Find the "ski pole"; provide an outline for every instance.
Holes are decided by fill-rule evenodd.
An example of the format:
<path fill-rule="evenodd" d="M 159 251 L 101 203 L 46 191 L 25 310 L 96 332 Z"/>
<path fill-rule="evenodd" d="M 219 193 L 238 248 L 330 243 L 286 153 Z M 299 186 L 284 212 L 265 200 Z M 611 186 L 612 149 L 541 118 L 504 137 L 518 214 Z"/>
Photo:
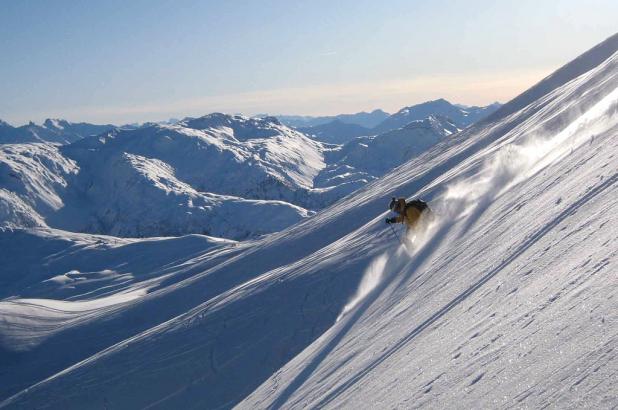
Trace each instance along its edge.
<path fill-rule="evenodd" d="M 402 243 L 400 236 L 399 236 L 395 230 L 392 225 L 389 224 L 389 226 L 392 232 L 395 236 L 397 240 L 401 243 Z"/>

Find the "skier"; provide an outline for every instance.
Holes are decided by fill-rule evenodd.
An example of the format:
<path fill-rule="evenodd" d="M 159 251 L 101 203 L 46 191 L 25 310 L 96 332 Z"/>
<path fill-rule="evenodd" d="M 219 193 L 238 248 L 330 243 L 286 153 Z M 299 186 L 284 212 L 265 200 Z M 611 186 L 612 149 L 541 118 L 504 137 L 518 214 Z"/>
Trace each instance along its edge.
<path fill-rule="evenodd" d="M 399 223 L 405 223 L 408 231 L 416 227 L 422 217 L 429 215 L 431 211 L 428 206 L 427 203 L 419 199 L 415 199 L 406 203 L 405 198 L 399 198 L 397 199 L 393 197 L 389 205 L 390 210 L 400 215 L 386 219 L 386 224 Z"/>

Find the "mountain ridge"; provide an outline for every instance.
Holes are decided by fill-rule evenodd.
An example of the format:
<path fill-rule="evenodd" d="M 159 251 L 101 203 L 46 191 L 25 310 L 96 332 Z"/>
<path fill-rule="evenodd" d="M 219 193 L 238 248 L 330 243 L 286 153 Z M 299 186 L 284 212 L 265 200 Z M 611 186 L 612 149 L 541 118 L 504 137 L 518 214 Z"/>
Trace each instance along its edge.
<path fill-rule="evenodd" d="M 72 123 L 65 120 L 47 118 L 42 125 L 38 125 L 32 122 L 23 126 L 15 127 L 5 122 L 0 121 L 0 144 L 38 142 L 50 142 L 64 144 L 72 143 L 87 136 L 104 133 L 117 127 L 110 124 L 100 125 L 85 123 Z"/>
<path fill-rule="evenodd" d="M 296 128 L 303 127 L 311 127 L 325 124 L 337 120 L 347 124 L 355 124 L 367 128 L 373 128 L 390 115 L 381 109 L 376 109 L 370 112 L 363 111 L 353 114 L 340 114 L 332 116 L 320 116 L 284 115 L 277 115 L 276 117 L 280 119 L 283 124 Z"/>

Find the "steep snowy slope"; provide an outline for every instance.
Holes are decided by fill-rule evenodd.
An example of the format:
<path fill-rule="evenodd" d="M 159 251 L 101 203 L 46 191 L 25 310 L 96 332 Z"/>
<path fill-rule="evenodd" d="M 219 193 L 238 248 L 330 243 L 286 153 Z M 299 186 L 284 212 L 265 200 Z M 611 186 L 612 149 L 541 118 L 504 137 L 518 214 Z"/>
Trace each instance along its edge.
<path fill-rule="evenodd" d="M 616 383 L 618 333 L 616 264 L 618 255 L 616 243 L 618 159 L 618 34 L 560 71 L 569 74 L 556 88 L 520 110 L 485 128 L 490 133 L 498 126 L 503 136 L 420 191 L 431 198 L 439 218 L 417 237 L 411 250 L 387 250 L 369 263 L 355 296 L 345 306 L 335 325 L 243 402 L 239 408 L 302 407 L 316 408 L 435 407 L 559 407 L 614 408 L 618 403 Z M 587 72 L 579 67 L 582 59 L 595 67 Z M 555 82 L 555 74 L 544 81 Z"/>
<path fill-rule="evenodd" d="M 38 143 L 34 144 L 12 144 L 0 145 L 0 200 L 0 207 L 4 210 L 0 216 L 0 227 L 22 227 L 45 226 L 43 215 L 55 212 L 63 207 L 62 194 L 67 187 L 70 176 L 78 172 L 78 168 L 75 162 L 66 158 L 60 153 L 58 145 Z"/>
<path fill-rule="evenodd" d="M 4 407 L 95 408 L 255 408 L 358 408 L 431 406 L 436 407 L 572 407 L 611 408 L 618 405 L 615 385 L 618 293 L 615 279 L 618 163 L 618 36 L 614 36 L 573 64 L 531 89 L 533 97 L 497 112 L 489 120 L 469 128 L 306 221 L 255 242 L 216 245 L 203 252 L 173 255 L 141 283 L 129 281 L 101 296 L 75 293 L 69 298 L 45 298 L 45 293 L 27 293 L 37 282 L 33 277 L 0 303 L 1 391 Z M 383 224 L 385 205 L 392 194 L 420 195 L 429 200 L 438 217 L 406 250 Z M 71 251 L 81 249 L 77 238 L 61 237 L 57 252 L 42 264 L 59 287 L 72 268 Z M 45 249 L 51 239 L 38 231 L 7 232 L 7 243 L 33 241 Z M 97 272 L 122 270 L 124 257 L 101 249 Z M 161 249 L 135 249 L 146 261 Z M 80 273 L 93 262 L 84 257 Z"/>

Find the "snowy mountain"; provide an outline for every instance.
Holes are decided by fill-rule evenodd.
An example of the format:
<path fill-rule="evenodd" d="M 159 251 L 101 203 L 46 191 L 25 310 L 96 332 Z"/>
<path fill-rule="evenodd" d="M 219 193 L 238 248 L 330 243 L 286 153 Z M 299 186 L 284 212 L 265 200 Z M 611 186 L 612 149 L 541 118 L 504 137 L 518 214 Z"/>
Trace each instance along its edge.
<path fill-rule="evenodd" d="M 20 229 L 1 233 L 4 299 L 0 303 L 0 395 L 3 408 L 338 408 L 489 408 L 502 407 L 616 408 L 618 288 L 615 281 L 618 167 L 618 40 L 617 34 L 548 77 L 486 119 L 457 134 L 321 212 L 284 231 L 253 241 L 236 244 L 197 235 L 171 239 L 132 240 L 43 229 Z M 393 194 L 427 199 L 437 216 L 404 247 L 384 225 L 386 203 Z M 202 139 L 204 131 L 193 130 Z"/>
<path fill-rule="evenodd" d="M 396 113 L 388 117 L 374 128 L 374 133 L 381 133 L 390 131 L 402 127 L 411 122 L 421 120 L 431 115 L 437 115 L 447 117 L 461 129 L 486 117 L 500 108 L 501 104 L 496 102 L 485 107 L 466 107 L 452 104 L 444 99 L 437 99 L 439 100 L 430 101 L 408 107 L 404 107 Z"/>
<path fill-rule="evenodd" d="M 316 140 L 333 144 L 344 144 L 352 140 L 357 137 L 370 135 L 374 135 L 371 129 L 355 124 L 349 124 L 337 119 L 331 122 L 310 127 L 299 127 L 298 130 Z"/>
<path fill-rule="evenodd" d="M 438 142 L 444 135 L 444 124 L 437 128 L 409 126 L 401 132 L 394 131 L 388 135 L 359 139 L 343 147 L 323 144 L 281 124 L 274 117 L 250 118 L 215 113 L 198 118 L 187 118 L 172 125 L 149 124 L 133 129 L 117 129 L 63 146 L 51 144 L 7 144 L 0 146 L 0 225 L 10 227 L 46 226 L 77 232 L 103 234 L 125 237 L 172 236 L 196 233 L 235 239 L 244 239 L 282 230 L 343 197 Z M 434 133 L 428 138 L 424 129 Z"/>
<path fill-rule="evenodd" d="M 280 230 L 312 214 L 291 202 L 306 200 L 312 188 L 314 176 L 324 167 L 322 145 L 298 132 L 282 126 L 274 118 L 260 120 L 212 114 L 198 119 L 187 119 L 175 125 L 153 125 L 131 130 L 114 130 L 101 135 L 84 138 L 70 145 L 60 146 L 49 144 L 7 144 L 0 147 L 0 175 L 2 224 L 11 227 L 46 225 L 75 232 L 99 233 L 125 237 L 163 236 L 197 233 L 241 239 Z"/>
<path fill-rule="evenodd" d="M 31 141 L 30 144 L 4 144 L 0 148 L 0 227 L 50 227 L 77 232 L 103 234 L 126 237 L 170 236 L 197 233 L 236 239 L 244 239 L 281 230 L 333 203 L 393 168 L 421 153 L 450 133 L 448 124 L 437 127 L 416 125 L 424 122 L 414 122 L 401 129 L 380 135 L 355 139 L 355 135 L 369 134 L 369 129 L 339 121 L 312 128 L 314 140 L 300 132 L 284 126 L 275 117 L 247 118 L 238 115 L 211 114 L 203 117 L 119 128 L 47 119 L 44 124 L 15 128 L 5 123 L 0 124 L 7 141 Z M 347 145 L 339 147 L 321 143 L 315 140 L 348 141 Z M 86 135 L 105 129 L 101 135 Z"/>
<path fill-rule="evenodd" d="M 63 144 L 67 144 L 91 135 L 95 135 L 110 131 L 116 127 L 112 125 L 98 125 L 86 123 L 71 123 L 65 120 L 55 119 L 47 119 L 42 125 L 38 125 L 31 122 L 26 125 L 18 127 L 14 127 L 5 122 L 0 121 L 0 144 L 15 143 L 44 142 L 51 142 Z"/>
<path fill-rule="evenodd" d="M 334 116 L 324 116 L 318 117 L 308 116 L 278 115 L 277 117 L 281 123 L 294 128 L 300 128 L 313 127 L 330 123 L 334 121 L 338 121 L 347 124 L 357 125 L 366 128 L 373 128 L 384 120 L 389 117 L 389 114 L 380 109 L 369 112 L 363 112 L 352 114 L 341 114 Z"/>
<path fill-rule="evenodd" d="M 394 168 L 426 151 L 435 145 L 460 131 L 448 118 L 436 116 L 431 116 L 423 120 L 414 121 L 401 128 L 378 135 L 358 138 L 353 140 L 331 154 L 327 166 L 320 172 L 315 181 L 316 187 L 338 185 L 345 183 L 362 184 L 375 180 Z"/>
<path fill-rule="evenodd" d="M 485 107 L 467 106 L 451 103 L 443 99 L 439 99 L 403 108 L 395 114 L 386 117 L 381 121 L 371 127 L 357 125 L 338 118 L 330 122 L 324 123 L 318 121 L 317 125 L 304 126 L 301 120 L 306 117 L 299 117 L 298 121 L 289 121 L 299 130 L 317 140 L 329 143 L 344 144 L 359 136 L 371 136 L 385 133 L 396 130 L 416 121 L 421 121 L 431 116 L 447 118 L 459 128 L 462 129 L 486 117 L 500 108 L 501 104 L 496 102 Z M 308 117 L 307 122 L 317 121 L 314 117 Z"/>

